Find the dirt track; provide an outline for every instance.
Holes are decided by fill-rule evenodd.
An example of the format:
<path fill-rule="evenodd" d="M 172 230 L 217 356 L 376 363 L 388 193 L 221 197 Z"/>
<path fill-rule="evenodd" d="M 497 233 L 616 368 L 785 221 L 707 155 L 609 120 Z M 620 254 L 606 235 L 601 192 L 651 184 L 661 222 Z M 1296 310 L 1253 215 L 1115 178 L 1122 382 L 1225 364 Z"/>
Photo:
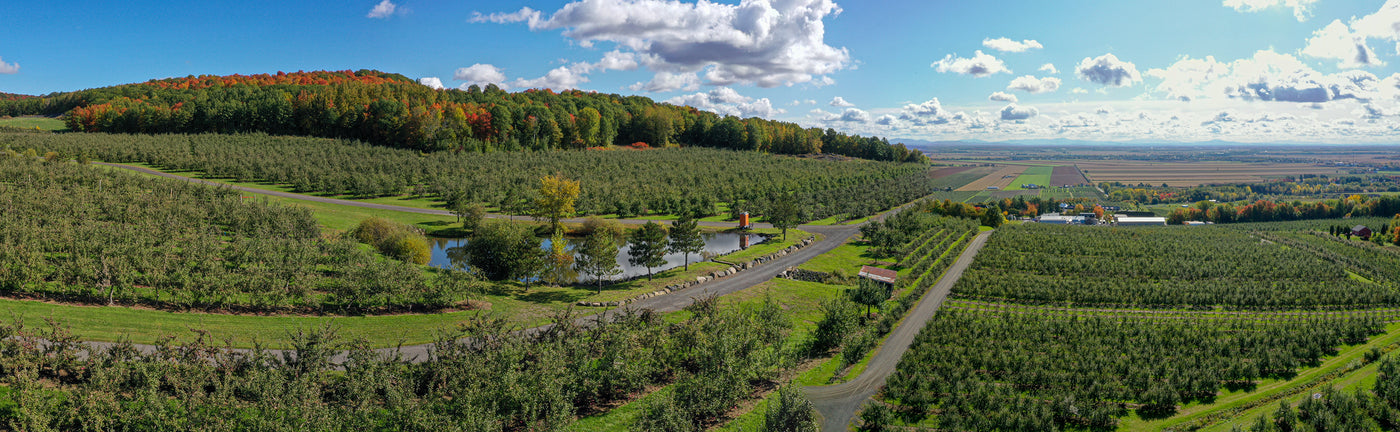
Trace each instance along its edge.
<path fill-rule="evenodd" d="M 940 307 L 954 285 L 985 243 L 992 231 L 988 231 L 977 235 L 974 239 L 942 277 L 920 301 L 915 309 L 892 332 L 870 361 L 862 374 L 851 381 L 837 385 L 808 387 L 803 389 L 816 409 L 822 414 L 822 431 L 845 431 L 850 423 L 855 412 L 863 402 L 871 397 L 882 387 L 917 334 Z"/>

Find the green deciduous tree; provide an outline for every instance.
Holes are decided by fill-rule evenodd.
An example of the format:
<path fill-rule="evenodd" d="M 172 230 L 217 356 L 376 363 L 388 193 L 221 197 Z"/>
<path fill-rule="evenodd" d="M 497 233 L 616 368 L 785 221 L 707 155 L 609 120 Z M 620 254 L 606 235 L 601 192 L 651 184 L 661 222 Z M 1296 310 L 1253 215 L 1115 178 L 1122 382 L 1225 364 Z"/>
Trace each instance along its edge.
<path fill-rule="evenodd" d="M 596 282 L 600 294 L 604 279 L 622 273 L 617 261 L 619 249 L 616 239 L 611 233 L 601 230 L 596 230 L 587 236 L 579 247 L 575 268 L 580 273 L 592 277 Z"/>
<path fill-rule="evenodd" d="M 767 221 L 776 228 L 781 230 L 784 242 L 786 239 L 786 233 L 788 229 L 797 227 L 802 221 L 802 211 L 793 200 L 791 196 L 784 196 L 772 204 L 765 215 Z"/>
<path fill-rule="evenodd" d="M 529 227 L 501 221 L 490 221 L 482 225 L 468 244 L 469 262 L 484 276 L 493 280 L 518 279 L 527 279 L 538 272 L 543 261 L 545 252 L 540 246 L 540 241 Z"/>
<path fill-rule="evenodd" d="M 798 387 L 792 384 L 788 384 L 779 388 L 777 398 L 769 402 L 761 432 L 815 432 L 821 430 L 814 414 L 814 409 L 811 403 Z"/>
<path fill-rule="evenodd" d="M 628 252 L 630 264 L 643 266 L 648 269 L 648 280 L 652 279 L 652 269 L 665 264 L 664 256 L 666 252 L 666 238 L 667 234 L 665 228 L 655 222 L 648 222 L 639 229 L 631 233 L 629 240 L 630 248 Z"/>
<path fill-rule="evenodd" d="M 693 253 L 698 254 L 704 250 L 705 243 L 696 220 L 688 212 L 682 214 L 681 218 L 673 222 L 669 234 L 668 250 L 673 253 L 682 253 L 685 258 L 685 269 L 688 270 L 688 256 Z"/>

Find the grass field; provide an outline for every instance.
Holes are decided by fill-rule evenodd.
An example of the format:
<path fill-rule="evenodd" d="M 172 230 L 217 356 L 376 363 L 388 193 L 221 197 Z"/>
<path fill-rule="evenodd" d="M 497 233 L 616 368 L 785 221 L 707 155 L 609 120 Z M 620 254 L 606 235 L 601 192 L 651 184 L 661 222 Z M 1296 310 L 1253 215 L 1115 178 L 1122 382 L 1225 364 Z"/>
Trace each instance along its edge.
<path fill-rule="evenodd" d="M 63 121 L 56 118 L 32 116 L 26 116 L 22 117 L 0 118 L 0 126 L 5 127 L 12 127 L 26 129 L 36 129 L 50 131 L 56 131 L 67 130 L 67 126 Z"/>
<path fill-rule="evenodd" d="M 25 320 L 26 326 L 41 327 L 45 318 L 54 318 L 84 340 L 113 342 L 125 339 L 137 343 L 154 343 L 169 335 L 182 339 L 195 337 L 193 330 L 207 331 L 213 341 L 229 341 L 234 347 L 251 348 L 256 341 L 270 348 L 285 348 L 290 346 L 289 331 L 331 325 L 338 328 L 345 340 L 364 339 L 373 347 L 391 347 L 399 343 L 412 344 L 432 342 L 439 330 L 450 329 L 460 322 L 479 314 L 509 318 L 518 325 L 531 326 L 547 324 L 554 313 L 570 306 L 561 302 L 535 303 L 514 299 L 509 295 L 493 295 L 485 299 L 492 304 L 489 310 L 426 314 L 329 317 L 325 316 L 267 315 L 238 315 L 164 311 L 123 307 L 81 306 L 22 300 L 0 299 L 0 309 Z M 521 296 L 547 299 L 563 289 L 535 288 Z M 602 309 L 574 307 L 581 312 Z"/>
<path fill-rule="evenodd" d="M 1027 168 L 1004 189 L 1009 190 L 1021 190 L 1026 189 L 1022 185 L 1037 185 L 1042 188 L 1050 186 L 1050 181 L 1052 173 L 1055 167 L 1049 166 L 1033 166 Z"/>

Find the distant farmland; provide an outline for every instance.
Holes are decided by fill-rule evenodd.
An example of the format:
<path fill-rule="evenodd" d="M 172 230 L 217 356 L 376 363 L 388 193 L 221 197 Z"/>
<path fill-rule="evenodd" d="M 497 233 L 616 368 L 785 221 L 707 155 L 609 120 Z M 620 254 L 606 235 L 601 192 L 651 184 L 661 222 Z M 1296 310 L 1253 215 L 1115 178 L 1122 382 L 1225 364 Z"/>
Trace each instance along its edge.
<path fill-rule="evenodd" d="M 1335 176 L 1349 173 L 1346 169 L 1308 164 L 1281 164 L 1222 162 L 1192 162 L 1188 163 L 1133 161 L 1090 161 L 1076 164 L 1092 182 L 1120 182 L 1126 184 L 1144 183 L 1152 185 L 1191 186 L 1204 184 L 1258 182 L 1280 177 L 1290 177 L 1302 174 L 1313 174 Z"/>
<path fill-rule="evenodd" d="M 1019 165 L 1002 166 L 1000 169 L 957 189 L 959 191 L 976 191 L 985 190 L 989 187 L 1005 188 L 1016 178 L 1022 174 L 1028 167 Z"/>

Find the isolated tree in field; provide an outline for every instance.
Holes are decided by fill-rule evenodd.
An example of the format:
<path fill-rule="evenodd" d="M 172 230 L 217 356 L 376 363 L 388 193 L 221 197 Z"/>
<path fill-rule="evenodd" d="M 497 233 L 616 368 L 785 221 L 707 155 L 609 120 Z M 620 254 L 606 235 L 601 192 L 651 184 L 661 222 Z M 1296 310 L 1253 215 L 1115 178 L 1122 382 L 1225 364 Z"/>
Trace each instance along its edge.
<path fill-rule="evenodd" d="M 540 248 L 540 242 L 529 227 L 500 221 L 492 221 L 482 225 L 467 245 L 470 263 L 488 278 L 494 280 L 517 279 L 527 279 L 537 273 L 544 260 L 545 251 Z"/>
<path fill-rule="evenodd" d="M 569 180 L 560 175 L 552 175 L 541 178 L 541 185 L 539 189 L 539 198 L 535 201 L 536 217 L 550 220 L 551 229 L 555 232 L 561 231 L 559 220 L 575 213 L 574 204 L 580 193 L 580 182 Z"/>
<path fill-rule="evenodd" d="M 613 235 L 606 231 L 598 230 L 587 236 L 578 248 L 578 254 L 574 265 L 577 272 L 595 279 L 600 294 L 604 279 L 622 273 L 621 269 L 617 262 L 619 248 Z"/>
<path fill-rule="evenodd" d="M 801 211 L 788 195 L 772 203 L 765 216 L 768 222 L 776 228 L 781 230 L 783 242 L 786 240 L 786 230 L 797 227 L 801 221 Z"/>
<path fill-rule="evenodd" d="M 486 213 L 485 207 L 479 203 L 466 203 L 464 199 L 454 203 L 451 210 L 465 230 L 472 231 L 478 229 Z"/>
<path fill-rule="evenodd" d="M 668 250 L 673 253 L 682 253 L 685 258 L 685 269 L 688 270 L 688 256 L 693 253 L 697 254 L 704 250 L 705 244 L 697 222 L 690 213 L 686 212 L 677 220 L 672 223 L 669 233 L 669 239 Z"/>
<path fill-rule="evenodd" d="M 886 284 L 876 282 L 865 278 L 861 278 L 858 285 L 850 291 L 851 300 L 857 303 L 868 307 L 865 316 L 869 316 L 871 312 L 871 308 L 879 305 L 890 297 L 892 291 L 892 287 Z"/>
<path fill-rule="evenodd" d="M 666 229 L 656 222 L 648 222 L 639 229 L 631 233 L 629 241 L 630 247 L 629 252 L 629 264 L 647 267 L 648 271 L 648 280 L 652 279 L 652 268 L 661 266 L 665 264 L 664 256 L 666 252 Z"/>
<path fill-rule="evenodd" d="M 981 220 L 982 224 L 983 225 L 995 228 L 1000 226 L 1006 221 L 1000 207 L 994 205 L 987 208 Z"/>

